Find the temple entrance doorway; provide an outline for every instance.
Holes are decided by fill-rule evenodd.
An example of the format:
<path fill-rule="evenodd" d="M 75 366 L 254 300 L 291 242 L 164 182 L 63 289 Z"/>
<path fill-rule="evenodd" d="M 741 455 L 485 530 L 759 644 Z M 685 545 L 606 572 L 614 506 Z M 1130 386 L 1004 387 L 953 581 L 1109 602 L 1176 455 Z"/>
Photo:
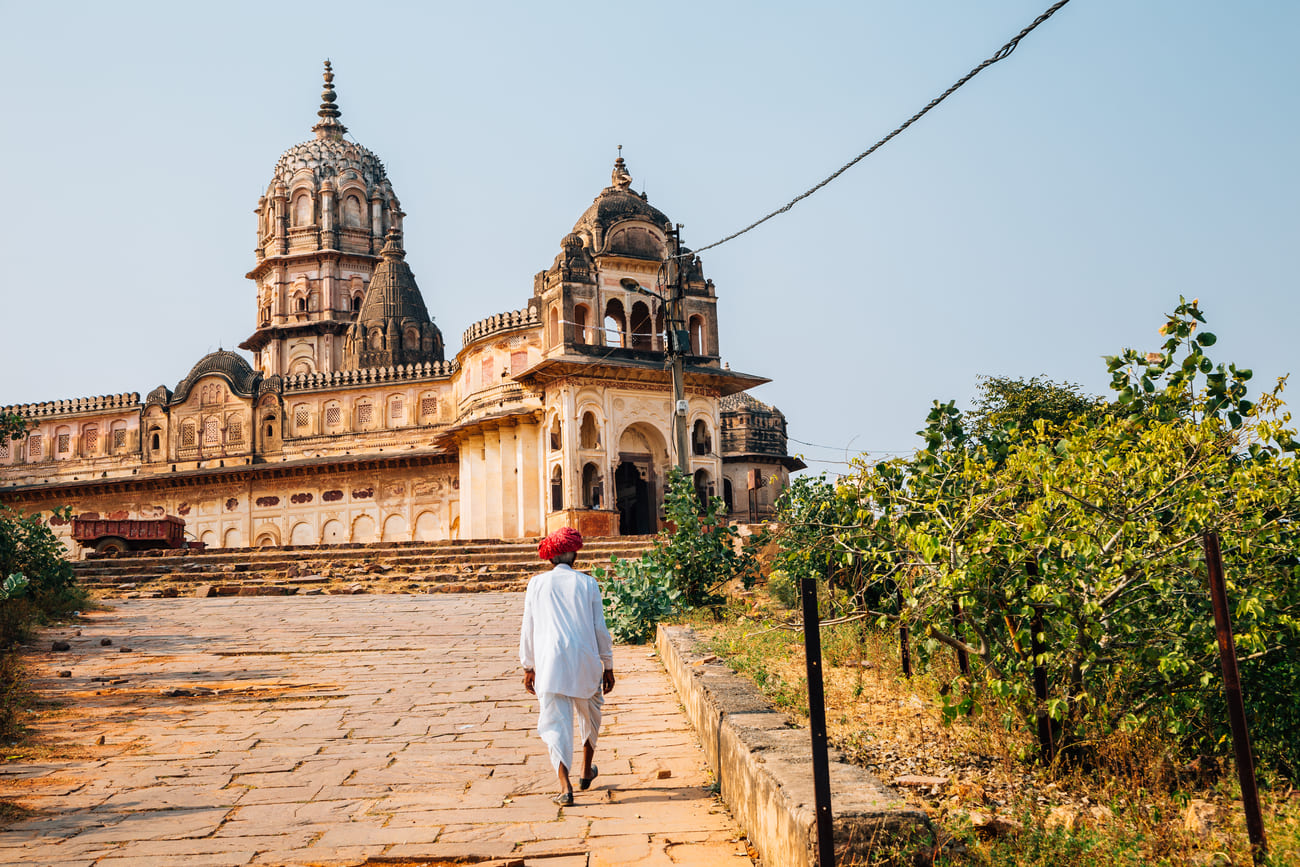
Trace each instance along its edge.
<path fill-rule="evenodd" d="M 662 482 L 655 467 L 665 466 L 668 458 L 666 439 L 654 425 L 643 422 L 637 422 L 627 427 L 621 434 L 618 441 L 617 464 L 614 469 L 615 506 L 619 513 L 619 531 L 621 535 L 645 535 L 655 533 L 659 527 L 658 513 L 662 495 Z"/>
<path fill-rule="evenodd" d="M 616 502 L 619 513 L 619 535 L 645 535 L 655 532 L 655 526 L 651 478 L 653 470 L 649 455 L 638 455 L 623 453 L 620 456 L 621 462 L 615 471 Z"/>

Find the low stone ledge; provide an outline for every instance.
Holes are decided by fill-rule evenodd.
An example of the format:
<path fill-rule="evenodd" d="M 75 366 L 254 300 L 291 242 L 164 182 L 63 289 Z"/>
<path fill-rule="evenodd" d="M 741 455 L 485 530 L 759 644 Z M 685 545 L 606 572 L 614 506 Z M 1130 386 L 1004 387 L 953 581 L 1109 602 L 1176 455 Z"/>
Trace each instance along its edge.
<path fill-rule="evenodd" d="M 815 804 L 809 731 L 790 725 L 751 684 L 705 650 L 693 628 L 660 625 L 656 637 L 656 648 L 698 735 L 721 790 L 721 794 L 766 865 L 773 867 L 816 867 Z M 931 837 L 928 817 L 866 770 L 845 762 L 841 752 L 830 750 L 830 772 L 835 845 L 838 864 L 897 849 L 902 860 L 907 849 Z"/>

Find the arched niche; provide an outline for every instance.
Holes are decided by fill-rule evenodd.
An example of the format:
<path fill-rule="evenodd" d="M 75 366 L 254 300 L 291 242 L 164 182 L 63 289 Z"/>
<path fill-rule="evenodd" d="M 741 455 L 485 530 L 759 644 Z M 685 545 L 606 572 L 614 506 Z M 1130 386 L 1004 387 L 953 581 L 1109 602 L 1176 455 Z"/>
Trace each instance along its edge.
<path fill-rule="evenodd" d="M 363 514 L 354 519 L 352 526 L 351 541 L 355 543 L 367 543 L 375 541 L 376 533 L 376 521 L 371 515 Z"/>
<path fill-rule="evenodd" d="M 584 449 L 598 449 L 600 445 L 600 427 L 595 412 L 589 410 L 583 413 L 579 434 L 580 447 Z"/>
<path fill-rule="evenodd" d="M 408 530 L 406 518 L 400 515 L 394 514 L 389 516 L 384 520 L 383 527 L 382 541 L 389 542 L 408 541 Z"/>

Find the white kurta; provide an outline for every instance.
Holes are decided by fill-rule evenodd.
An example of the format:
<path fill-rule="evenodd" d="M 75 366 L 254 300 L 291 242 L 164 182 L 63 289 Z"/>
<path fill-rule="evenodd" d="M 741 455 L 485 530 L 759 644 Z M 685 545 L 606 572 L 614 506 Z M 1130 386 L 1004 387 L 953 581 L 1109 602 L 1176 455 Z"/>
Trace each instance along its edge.
<path fill-rule="evenodd" d="M 531 578 L 526 591 L 520 645 L 520 658 L 524 668 L 535 670 L 535 689 L 538 694 L 550 693 L 588 699 L 600 691 L 604 669 L 613 669 L 612 640 L 605 623 L 599 586 L 592 577 L 560 563 L 551 570 Z"/>

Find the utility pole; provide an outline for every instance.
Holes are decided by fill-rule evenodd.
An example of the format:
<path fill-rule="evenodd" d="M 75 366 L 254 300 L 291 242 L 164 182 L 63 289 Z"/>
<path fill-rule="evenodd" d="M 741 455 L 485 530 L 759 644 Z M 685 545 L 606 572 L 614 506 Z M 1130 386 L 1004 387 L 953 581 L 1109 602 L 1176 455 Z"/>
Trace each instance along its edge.
<path fill-rule="evenodd" d="M 669 347 L 672 370 L 674 427 L 677 455 L 677 465 L 684 477 L 690 478 L 687 427 L 688 404 L 685 397 L 684 384 L 684 355 L 690 351 L 690 341 L 683 317 L 683 285 L 681 260 L 677 257 L 680 251 L 680 225 L 676 225 L 667 232 L 671 241 L 669 259 L 667 264 L 670 296 L 669 313 Z"/>
<path fill-rule="evenodd" d="M 658 299 L 667 309 L 668 342 L 665 351 L 670 362 L 673 392 L 672 423 L 677 465 L 683 476 L 690 477 L 687 426 L 688 403 L 685 396 L 684 379 L 684 357 L 691 351 L 690 336 L 685 324 L 683 304 L 684 289 L 682 271 L 678 257 L 680 249 L 680 231 L 683 226 L 679 224 L 667 230 L 669 245 L 668 258 L 664 265 L 667 272 L 667 296 L 642 286 L 633 278 L 624 278 L 619 281 L 625 290 L 644 294 Z"/>

